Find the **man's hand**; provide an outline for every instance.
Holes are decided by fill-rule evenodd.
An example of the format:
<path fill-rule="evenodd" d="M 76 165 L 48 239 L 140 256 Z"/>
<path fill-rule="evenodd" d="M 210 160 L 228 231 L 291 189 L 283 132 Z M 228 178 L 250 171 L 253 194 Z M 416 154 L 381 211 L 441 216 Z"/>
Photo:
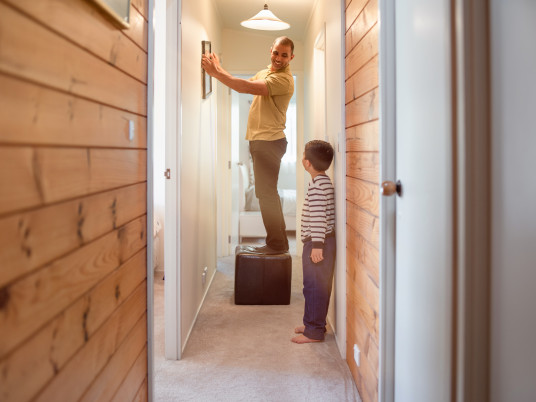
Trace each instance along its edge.
<path fill-rule="evenodd" d="M 202 59 L 201 64 L 203 69 L 211 76 L 215 76 L 215 75 L 218 71 L 220 67 L 220 63 L 218 58 L 216 54 L 214 53 L 208 53 L 202 55 Z"/>
<path fill-rule="evenodd" d="M 215 78 L 230 88 L 240 93 L 246 93 L 254 95 L 266 96 L 270 95 L 265 80 L 259 80 L 251 81 L 235 77 L 230 74 L 221 67 L 219 59 L 214 53 L 202 55 L 201 66 L 211 76 Z"/>
<path fill-rule="evenodd" d="M 311 252 L 311 256 L 310 257 L 313 262 L 313 263 L 317 263 L 323 260 L 323 249 L 319 248 L 313 248 Z"/>

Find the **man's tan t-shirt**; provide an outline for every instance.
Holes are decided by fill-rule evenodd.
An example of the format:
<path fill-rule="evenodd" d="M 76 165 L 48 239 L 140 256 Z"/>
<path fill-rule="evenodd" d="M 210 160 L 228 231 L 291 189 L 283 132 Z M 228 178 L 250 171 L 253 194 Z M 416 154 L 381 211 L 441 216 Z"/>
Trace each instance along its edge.
<path fill-rule="evenodd" d="M 271 71 L 268 65 L 268 69 L 262 70 L 249 80 L 257 80 L 264 79 L 269 92 L 269 96 L 263 96 L 255 95 L 249 113 L 246 136 L 246 140 L 262 140 L 271 141 L 280 139 L 285 137 L 284 131 L 286 122 L 286 114 L 289 103 L 294 91 L 294 81 L 290 69 L 288 65 L 286 67 L 275 72 Z"/>

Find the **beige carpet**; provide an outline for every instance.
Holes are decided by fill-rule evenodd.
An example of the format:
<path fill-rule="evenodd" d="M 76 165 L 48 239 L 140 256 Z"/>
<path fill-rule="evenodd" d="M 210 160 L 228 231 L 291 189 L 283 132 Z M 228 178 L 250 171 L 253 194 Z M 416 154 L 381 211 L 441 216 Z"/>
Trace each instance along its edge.
<path fill-rule="evenodd" d="M 215 277 L 180 362 L 164 360 L 163 293 L 164 286 L 160 276 L 155 277 L 155 329 L 154 393 L 156 401 L 252 401 L 318 401 L 326 402 L 361 401 L 346 363 L 339 354 L 332 331 L 328 330 L 326 341 L 322 343 L 299 345 L 290 342 L 294 327 L 301 324 L 303 308 L 301 261 L 298 257 L 293 257 L 293 274 L 291 304 L 287 306 L 238 306 L 233 303 L 234 281 L 234 255 L 220 259 Z"/>

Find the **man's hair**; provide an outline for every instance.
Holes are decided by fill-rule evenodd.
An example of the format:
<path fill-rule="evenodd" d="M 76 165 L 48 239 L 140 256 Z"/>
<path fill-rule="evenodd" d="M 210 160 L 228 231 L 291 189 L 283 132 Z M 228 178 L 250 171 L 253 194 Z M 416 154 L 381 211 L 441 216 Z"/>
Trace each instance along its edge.
<path fill-rule="evenodd" d="M 277 42 L 278 43 L 284 46 L 290 46 L 291 48 L 291 56 L 293 53 L 294 49 L 294 45 L 293 41 L 289 38 L 285 36 L 282 36 L 275 39 L 272 46 L 275 46 Z"/>
<path fill-rule="evenodd" d="M 310 162 L 316 171 L 323 171 L 327 170 L 330 166 L 333 159 L 334 153 L 333 147 L 328 142 L 320 140 L 313 140 L 308 142 L 305 146 L 304 158 Z"/>

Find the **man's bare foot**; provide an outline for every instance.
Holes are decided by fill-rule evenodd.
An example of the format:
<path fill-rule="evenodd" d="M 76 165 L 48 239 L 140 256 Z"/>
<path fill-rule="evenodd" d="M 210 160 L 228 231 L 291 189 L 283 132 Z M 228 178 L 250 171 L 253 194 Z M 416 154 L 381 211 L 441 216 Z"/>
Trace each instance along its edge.
<path fill-rule="evenodd" d="M 300 327 L 296 327 L 294 332 L 298 334 L 302 334 L 304 332 L 305 328 L 305 326 L 298 326 Z"/>
<path fill-rule="evenodd" d="M 313 343 L 318 342 L 322 342 L 321 340 L 317 340 L 311 339 L 302 334 L 292 338 L 291 341 L 298 344 Z"/>

